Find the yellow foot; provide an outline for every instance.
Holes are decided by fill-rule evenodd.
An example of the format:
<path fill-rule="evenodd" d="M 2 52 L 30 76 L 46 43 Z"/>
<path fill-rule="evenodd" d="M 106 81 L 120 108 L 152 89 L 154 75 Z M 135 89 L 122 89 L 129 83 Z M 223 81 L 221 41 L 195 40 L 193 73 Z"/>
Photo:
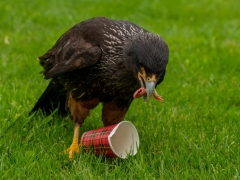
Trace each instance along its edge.
<path fill-rule="evenodd" d="M 79 148 L 78 143 L 79 145 L 78 141 L 79 137 L 80 124 L 76 122 L 74 126 L 74 135 L 73 140 L 71 145 L 66 151 L 67 154 L 68 152 L 69 156 L 69 160 L 72 160 L 74 155 L 77 153 L 79 153 Z"/>
<path fill-rule="evenodd" d="M 75 143 L 71 145 L 66 151 L 67 154 L 68 152 L 69 156 L 69 160 L 72 160 L 74 155 L 78 153 L 79 153 L 79 148 L 77 143 Z"/>

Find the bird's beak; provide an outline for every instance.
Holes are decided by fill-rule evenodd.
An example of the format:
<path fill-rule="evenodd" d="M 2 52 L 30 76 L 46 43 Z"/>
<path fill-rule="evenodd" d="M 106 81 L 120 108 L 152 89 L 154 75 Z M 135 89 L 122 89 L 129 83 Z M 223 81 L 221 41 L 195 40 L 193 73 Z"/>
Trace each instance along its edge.
<path fill-rule="evenodd" d="M 162 102 L 164 101 L 161 96 L 159 96 L 155 88 L 157 80 L 155 74 L 152 75 L 152 77 L 147 77 L 144 68 L 142 68 L 141 72 L 138 73 L 138 78 L 140 82 L 141 86 L 141 88 L 140 88 L 134 92 L 133 97 L 134 98 L 138 98 L 143 97 L 143 98 L 145 102 L 153 95 L 154 98 L 159 101 Z"/>
<path fill-rule="evenodd" d="M 152 95 L 154 91 L 155 87 L 155 85 L 156 85 L 154 81 L 150 82 L 144 81 L 145 83 L 146 95 L 143 96 L 144 101 L 146 102 L 148 99 L 149 101 L 149 99 Z"/>
<path fill-rule="evenodd" d="M 134 98 L 138 98 L 143 97 L 143 99 L 145 102 L 153 95 L 155 91 L 155 87 L 156 83 L 155 76 L 154 77 L 147 80 L 146 79 L 145 73 L 144 75 L 143 75 L 139 73 L 138 77 L 141 85 L 141 89 L 140 87 L 137 91 L 136 90 L 133 96 Z"/>

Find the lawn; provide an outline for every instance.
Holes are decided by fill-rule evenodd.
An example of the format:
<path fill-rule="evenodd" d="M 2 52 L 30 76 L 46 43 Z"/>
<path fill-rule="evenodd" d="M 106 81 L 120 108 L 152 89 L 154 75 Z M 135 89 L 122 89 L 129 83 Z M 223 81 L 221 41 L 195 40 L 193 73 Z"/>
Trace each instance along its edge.
<path fill-rule="evenodd" d="M 168 1 L 130 1 L 68 0 L 31 1 L 27 0 L 18 1 L 1 0 L 0 5 L 0 119 L 0 179 L 125 179 L 240 179 L 240 49 L 240 1 L 236 0 Z M 67 156 L 63 152 L 71 143 L 73 132 L 73 124 L 69 117 L 61 117 L 56 113 L 47 117 L 39 112 L 29 117 L 28 113 L 49 82 L 39 73 L 42 69 L 36 58 L 47 51 L 63 33 L 78 22 L 96 16 L 104 16 L 115 19 L 122 19 L 129 20 L 163 37 L 169 45 L 170 57 L 165 79 L 157 90 L 165 100 L 163 104 L 152 99 L 145 104 L 141 99 L 134 100 L 125 118 L 133 123 L 138 130 L 140 138 L 140 147 L 137 155 L 124 160 L 101 157 L 82 152 L 75 156 L 73 161 L 69 161 Z M 102 126 L 101 117 L 101 106 L 97 106 L 83 125 L 82 132 Z"/>

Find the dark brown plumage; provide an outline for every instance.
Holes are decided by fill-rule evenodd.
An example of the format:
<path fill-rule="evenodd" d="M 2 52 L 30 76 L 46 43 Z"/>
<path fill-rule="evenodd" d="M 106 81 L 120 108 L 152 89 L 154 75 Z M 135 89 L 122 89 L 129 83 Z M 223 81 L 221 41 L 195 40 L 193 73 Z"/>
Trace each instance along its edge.
<path fill-rule="evenodd" d="M 40 62 L 44 69 L 43 73 L 46 79 L 52 79 L 46 90 L 39 99 L 32 110 L 42 109 L 48 114 L 55 108 L 59 107 L 59 111 L 64 113 L 69 112 L 75 124 L 75 130 L 73 143 L 68 150 L 70 159 L 78 151 L 77 142 L 80 127 L 88 115 L 90 110 L 97 106 L 99 102 L 103 102 L 102 118 L 104 125 L 110 125 L 122 121 L 131 103 L 134 98 L 143 97 L 145 101 L 152 95 L 158 100 L 162 101 L 161 97 L 156 93 L 155 87 L 163 81 L 168 60 L 168 48 L 166 43 L 160 36 L 150 33 L 144 29 L 130 22 L 119 20 L 117 21 L 106 18 L 94 18 L 82 22 L 76 25 L 63 34 L 53 47 L 45 54 L 39 58 Z"/>

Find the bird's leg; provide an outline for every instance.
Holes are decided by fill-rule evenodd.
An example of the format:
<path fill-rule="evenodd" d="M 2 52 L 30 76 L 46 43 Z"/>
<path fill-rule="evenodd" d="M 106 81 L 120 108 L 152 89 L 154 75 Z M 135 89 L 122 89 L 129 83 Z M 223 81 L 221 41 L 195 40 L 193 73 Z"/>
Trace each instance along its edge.
<path fill-rule="evenodd" d="M 124 118 L 125 114 L 127 113 L 128 107 L 122 108 L 119 107 L 115 104 L 117 103 L 111 102 L 104 102 L 103 104 L 102 115 L 102 119 L 104 126 L 107 126 L 121 122 Z"/>
<path fill-rule="evenodd" d="M 74 155 L 75 154 L 79 152 L 79 148 L 78 144 L 79 138 L 80 127 L 84 121 L 85 119 L 89 114 L 89 110 L 83 106 L 82 102 L 77 100 L 72 97 L 71 92 L 68 98 L 68 108 L 69 110 L 74 123 L 74 134 L 72 143 L 68 149 L 67 150 L 68 155 L 69 153 L 69 158 L 71 161 Z"/>
<path fill-rule="evenodd" d="M 68 149 L 67 150 L 67 151 L 69 155 L 69 158 L 71 161 L 74 155 L 75 154 L 79 152 L 79 137 L 80 127 L 83 123 L 85 119 L 89 114 L 91 109 L 92 109 L 97 106 L 98 102 L 99 104 L 99 99 L 94 99 L 87 101 L 81 101 L 74 99 L 70 93 L 68 100 L 68 107 L 70 111 L 72 119 L 73 119 L 74 123 L 74 134 L 72 143 Z"/>
<path fill-rule="evenodd" d="M 72 143 L 68 149 L 67 150 L 68 154 L 69 152 L 69 158 L 71 161 L 74 155 L 75 154 L 79 152 L 79 148 L 78 143 L 79 139 L 80 125 L 78 122 L 75 122 L 74 125 L 74 134 Z"/>

